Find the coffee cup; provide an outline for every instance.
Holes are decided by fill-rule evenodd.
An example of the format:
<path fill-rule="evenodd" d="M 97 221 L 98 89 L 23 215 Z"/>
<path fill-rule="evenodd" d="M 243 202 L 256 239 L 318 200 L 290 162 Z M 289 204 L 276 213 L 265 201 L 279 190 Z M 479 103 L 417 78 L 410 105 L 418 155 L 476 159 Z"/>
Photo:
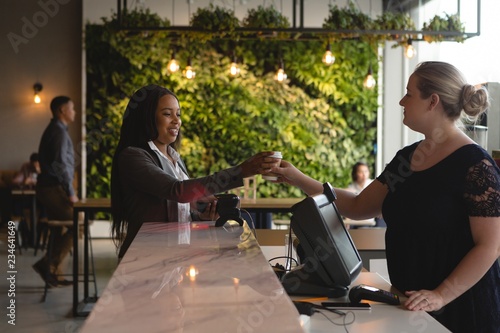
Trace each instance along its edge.
<path fill-rule="evenodd" d="M 262 175 L 262 178 L 266 180 L 274 181 L 278 180 L 278 174 L 271 173 L 267 173 Z M 279 166 L 281 162 L 282 157 L 282 153 L 278 151 L 276 151 L 273 153 L 275 154 L 268 156 L 277 159 L 278 159 L 278 161 L 276 165 Z"/>

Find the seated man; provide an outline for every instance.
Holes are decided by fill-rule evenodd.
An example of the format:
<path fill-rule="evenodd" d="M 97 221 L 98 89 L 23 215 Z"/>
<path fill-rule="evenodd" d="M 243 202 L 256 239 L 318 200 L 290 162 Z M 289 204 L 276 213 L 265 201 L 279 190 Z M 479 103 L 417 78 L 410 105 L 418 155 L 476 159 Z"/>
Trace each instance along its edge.
<path fill-rule="evenodd" d="M 12 181 L 13 185 L 17 187 L 27 188 L 34 188 L 36 184 L 38 176 L 40 173 L 40 165 L 38 155 L 38 153 L 32 153 L 29 162 L 24 163 L 21 167 L 20 171 L 16 174 Z"/>

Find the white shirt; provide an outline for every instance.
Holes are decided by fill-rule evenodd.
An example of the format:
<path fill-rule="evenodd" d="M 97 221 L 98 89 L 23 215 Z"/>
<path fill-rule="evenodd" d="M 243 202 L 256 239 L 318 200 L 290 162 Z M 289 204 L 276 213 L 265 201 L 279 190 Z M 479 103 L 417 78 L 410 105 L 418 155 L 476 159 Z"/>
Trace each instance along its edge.
<path fill-rule="evenodd" d="M 354 182 L 348 185 L 347 189 L 350 190 L 355 193 L 358 194 L 365 188 L 374 180 L 369 178 L 368 179 L 367 178 L 362 186 L 361 187 L 358 183 Z"/>
<path fill-rule="evenodd" d="M 173 158 L 173 164 L 172 161 L 160 151 L 152 141 L 148 142 L 150 148 L 158 154 L 160 158 L 166 161 L 166 166 L 170 170 L 164 170 L 168 173 L 175 176 L 179 180 L 188 180 L 189 178 L 182 170 L 178 162 L 180 158 L 180 156 L 178 152 L 170 146 L 167 146 L 167 151 L 168 155 Z M 171 217 L 177 213 L 178 218 L 178 222 L 187 222 L 191 221 L 190 207 L 190 203 L 177 203 L 177 212 L 169 206 L 168 212 L 168 216 Z"/>

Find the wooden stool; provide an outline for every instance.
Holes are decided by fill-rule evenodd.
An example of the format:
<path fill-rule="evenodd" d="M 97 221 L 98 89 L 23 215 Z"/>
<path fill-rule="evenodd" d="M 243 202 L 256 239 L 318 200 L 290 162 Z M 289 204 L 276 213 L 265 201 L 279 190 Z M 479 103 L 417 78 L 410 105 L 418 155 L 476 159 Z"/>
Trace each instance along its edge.
<path fill-rule="evenodd" d="M 47 258 L 50 264 L 51 258 L 54 239 L 54 234 L 53 229 L 62 227 L 69 228 L 73 228 L 73 220 L 47 220 L 46 225 L 45 238 L 49 232 L 47 248 Z M 89 244 L 93 279 L 89 281 L 94 282 L 94 291 L 97 296 L 97 290 L 96 275 L 95 270 L 93 253 L 92 242 L 90 235 L 90 227 L 89 232 L 88 238 Z M 44 294 L 42 298 L 42 302 L 45 302 L 48 290 L 50 286 L 48 283 L 45 283 Z M 54 273 L 55 277 L 64 276 L 73 276 L 73 274 L 58 274 Z M 78 227 L 83 227 L 84 221 L 79 219 Z M 76 281 L 72 282 L 77 284 L 80 280 Z M 88 224 L 91 224 L 90 220 Z"/>

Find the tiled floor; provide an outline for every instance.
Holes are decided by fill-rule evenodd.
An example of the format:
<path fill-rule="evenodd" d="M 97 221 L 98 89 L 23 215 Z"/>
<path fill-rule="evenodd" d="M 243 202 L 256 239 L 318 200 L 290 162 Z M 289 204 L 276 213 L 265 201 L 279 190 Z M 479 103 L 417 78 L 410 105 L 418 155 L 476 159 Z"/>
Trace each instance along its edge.
<path fill-rule="evenodd" d="M 74 318 L 71 313 L 72 305 L 72 287 L 68 286 L 49 289 L 46 301 L 41 303 L 44 287 L 44 282 L 30 266 L 43 256 L 43 251 L 39 251 L 35 257 L 33 249 L 23 250 L 21 255 L 16 251 L 15 262 L 17 274 L 15 274 L 15 296 L 9 293 L 9 288 L 12 286 L 7 279 L 11 275 L 7 273 L 8 256 L 7 247 L 6 225 L 0 229 L 0 267 L 2 271 L 0 275 L 0 306 L 1 310 L 0 323 L 0 332 L 53 333 L 77 333 L 86 318 Z M 109 239 L 93 239 L 94 258 L 96 267 L 98 294 L 104 289 L 117 264 L 117 258 L 113 242 Z M 11 319 L 6 315 L 11 311 L 7 308 L 12 300 L 15 300 L 15 327 L 7 322 Z M 65 271 L 71 274 L 71 258 L 69 255 L 65 262 Z M 91 294 L 93 296 L 93 287 L 90 288 Z M 84 292 L 81 287 L 80 295 Z"/>

